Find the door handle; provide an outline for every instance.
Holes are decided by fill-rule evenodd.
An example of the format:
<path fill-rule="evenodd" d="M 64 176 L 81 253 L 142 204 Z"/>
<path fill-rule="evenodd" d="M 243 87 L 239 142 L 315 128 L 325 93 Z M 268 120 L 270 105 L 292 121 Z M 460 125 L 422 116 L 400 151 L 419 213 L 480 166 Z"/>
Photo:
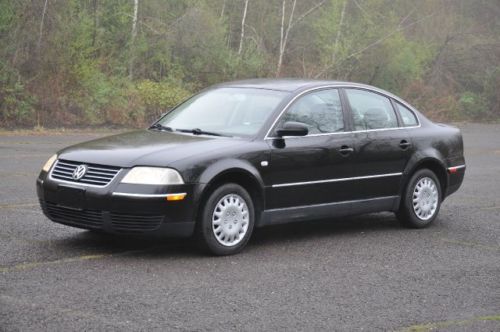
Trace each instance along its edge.
<path fill-rule="evenodd" d="M 411 143 L 406 140 L 403 139 L 399 144 L 400 148 L 404 150 L 405 150 L 412 145 L 411 144 Z"/>
<path fill-rule="evenodd" d="M 341 146 L 339 150 L 338 150 L 341 155 L 346 156 L 355 151 L 354 150 L 354 149 L 346 145 L 342 145 L 344 146 Z"/>

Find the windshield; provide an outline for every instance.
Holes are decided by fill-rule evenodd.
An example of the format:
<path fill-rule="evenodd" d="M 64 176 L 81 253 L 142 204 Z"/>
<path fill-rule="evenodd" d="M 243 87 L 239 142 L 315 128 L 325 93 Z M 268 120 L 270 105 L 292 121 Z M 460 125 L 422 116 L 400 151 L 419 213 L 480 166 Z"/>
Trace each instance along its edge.
<path fill-rule="evenodd" d="M 257 133 L 274 110 L 287 94 L 286 92 L 270 90 L 247 88 L 220 88 L 206 91 L 194 96 L 164 116 L 157 124 L 170 128 L 174 131 L 192 132 L 194 134 L 208 132 L 232 136 L 249 136 Z"/>

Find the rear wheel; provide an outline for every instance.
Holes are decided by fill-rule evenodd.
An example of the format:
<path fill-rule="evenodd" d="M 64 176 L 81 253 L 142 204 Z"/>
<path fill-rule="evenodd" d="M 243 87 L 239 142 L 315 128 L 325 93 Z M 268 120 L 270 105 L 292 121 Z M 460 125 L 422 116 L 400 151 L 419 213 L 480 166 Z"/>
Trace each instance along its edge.
<path fill-rule="evenodd" d="M 213 191 L 205 202 L 198 223 L 197 233 L 199 244 L 206 250 L 215 255 L 229 255 L 237 253 L 242 250 L 247 243 L 253 230 L 255 216 L 253 203 L 251 197 L 243 187 L 233 183 L 229 183 L 220 186 Z"/>
<path fill-rule="evenodd" d="M 403 225 L 413 228 L 422 228 L 431 224 L 437 216 L 441 205 L 441 188 L 440 183 L 436 175 L 428 169 L 423 169 L 417 171 L 410 179 L 403 195 L 399 211 L 397 213 L 397 217 Z"/>

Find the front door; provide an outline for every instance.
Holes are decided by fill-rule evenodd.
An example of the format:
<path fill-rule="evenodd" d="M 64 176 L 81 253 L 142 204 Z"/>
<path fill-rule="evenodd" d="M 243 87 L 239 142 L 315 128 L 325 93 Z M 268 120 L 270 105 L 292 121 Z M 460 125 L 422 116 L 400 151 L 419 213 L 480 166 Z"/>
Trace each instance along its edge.
<path fill-rule="evenodd" d="M 267 140 L 271 150 L 271 159 L 269 163 L 269 177 L 272 181 L 272 186 L 266 188 L 266 209 L 280 209 L 352 200 L 352 181 L 342 181 L 355 175 L 351 164 L 353 155 L 353 134 L 347 130 L 339 93 L 338 89 L 324 89 L 310 92 L 300 97 L 289 107 L 278 121 L 274 129 L 278 128 L 288 121 L 300 122 L 307 125 L 309 132 L 307 136 L 295 137 L 273 138 Z M 272 130 L 269 136 L 276 136 Z"/>

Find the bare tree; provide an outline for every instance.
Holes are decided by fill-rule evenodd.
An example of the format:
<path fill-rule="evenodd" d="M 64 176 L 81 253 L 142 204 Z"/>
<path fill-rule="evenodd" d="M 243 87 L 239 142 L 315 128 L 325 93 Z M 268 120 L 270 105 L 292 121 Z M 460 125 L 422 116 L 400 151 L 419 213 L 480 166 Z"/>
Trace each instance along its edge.
<path fill-rule="evenodd" d="M 288 34 L 291 28 L 291 21 L 293 18 L 295 8 L 296 4 L 296 0 L 294 0 L 292 7 L 287 29 L 286 28 L 286 33 L 284 33 L 285 17 L 286 5 L 286 0 L 283 0 L 282 5 L 282 16 L 280 30 L 280 38 L 279 51 L 278 62 L 276 72 L 276 78 L 280 75 L 283 57 L 283 56 L 288 38 Z"/>
<path fill-rule="evenodd" d="M 137 32 L 138 11 L 139 4 L 139 0 L 134 0 L 134 6 L 132 22 L 132 27 L 130 45 L 130 46 L 133 51 L 133 46 L 136 38 Z M 129 68 L 129 78 L 132 79 L 133 77 L 134 57 L 133 53 L 132 55 L 131 53 Z"/>
<path fill-rule="evenodd" d="M 243 43 L 245 31 L 245 24 L 247 12 L 248 4 L 249 0 L 245 0 L 244 7 L 243 15 L 241 25 L 241 30 L 240 41 L 239 45 L 238 54 L 241 54 L 243 46 Z"/>
<path fill-rule="evenodd" d="M 297 0 L 293 0 L 290 14 L 285 28 L 285 24 L 286 8 L 287 0 L 283 0 L 282 5 L 282 14 L 280 30 L 280 38 L 279 51 L 278 62 L 276 70 L 276 77 L 280 76 L 283 59 L 286 49 L 287 44 L 289 39 L 289 34 L 292 28 L 295 26 L 307 16 L 324 4 L 326 0 L 323 0 L 317 3 L 309 9 L 296 19 L 294 21 L 294 16 Z"/>
<path fill-rule="evenodd" d="M 338 28 L 335 40 L 333 53 L 332 56 L 332 62 L 334 63 L 336 59 L 338 50 L 338 46 L 341 36 L 345 13 L 348 1 L 349 0 L 344 0 L 344 1 L 339 22 Z"/>
<path fill-rule="evenodd" d="M 46 14 L 48 2 L 48 0 L 45 0 L 43 9 L 42 14 L 41 22 L 40 23 L 39 36 L 37 45 L 37 49 L 39 50 L 41 45 L 42 36 L 43 34 L 44 22 Z"/>
<path fill-rule="evenodd" d="M 93 17 L 93 23 L 92 42 L 92 46 L 96 45 L 95 44 L 97 35 L 98 19 L 97 11 L 98 7 L 98 0 L 94 0 L 92 1 Z"/>
<path fill-rule="evenodd" d="M 392 36 L 397 33 L 405 30 L 414 25 L 419 24 L 428 19 L 437 13 L 432 13 L 421 18 L 408 24 L 404 25 L 403 24 L 411 14 L 411 13 L 402 19 L 398 25 L 392 31 L 373 42 L 363 47 L 348 55 L 338 62 L 329 64 L 314 76 L 314 78 L 318 78 L 325 74 L 330 70 L 334 68 L 344 61 L 357 56 L 374 47 L 380 44 Z"/>
<path fill-rule="evenodd" d="M 220 15 L 220 19 L 222 20 L 224 16 L 226 7 L 226 0 L 223 0 L 223 2 Z"/>

